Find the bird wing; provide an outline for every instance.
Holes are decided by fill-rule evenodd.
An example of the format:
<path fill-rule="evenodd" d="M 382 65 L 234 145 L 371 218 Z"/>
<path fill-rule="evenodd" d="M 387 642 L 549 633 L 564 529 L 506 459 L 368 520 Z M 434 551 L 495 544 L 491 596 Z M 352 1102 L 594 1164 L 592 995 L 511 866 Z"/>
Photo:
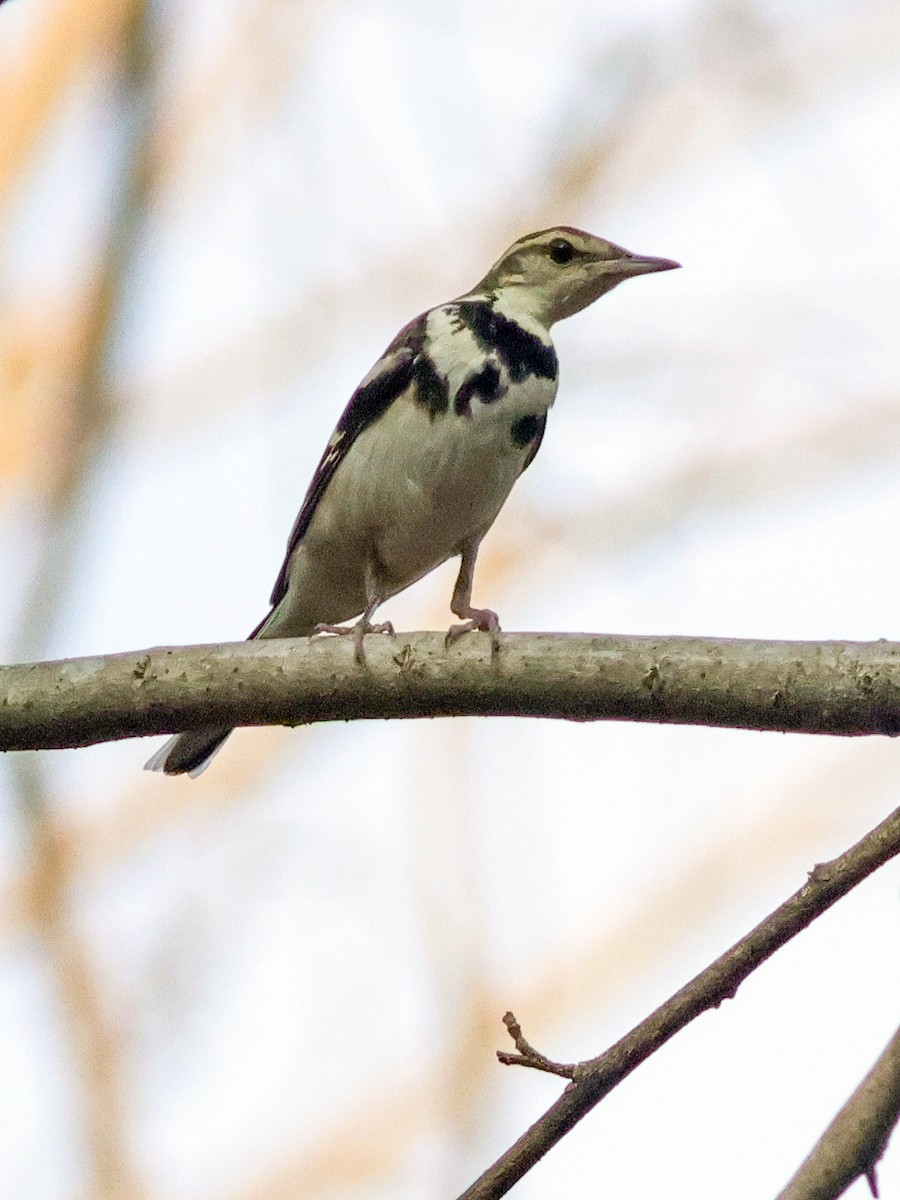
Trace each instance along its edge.
<path fill-rule="evenodd" d="M 547 414 L 543 414 L 537 421 L 537 431 L 533 440 L 527 457 L 523 465 L 520 474 L 524 472 L 530 465 L 533 461 L 539 450 L 544 436 L 547 420 Z"/>
<path fill-rule="evenodd" d="M 335 473 L 358 436 L 381 416 L 393 401 L 405 391 L 413 381 L 415 364 L 424 339 L 425 318 L 424 314 L 403 328 L 356 389 L 341 416 L 316 469 L 289 537 L 286 555 L 272 593 L 270 603 L 276 606 L 286 593 L 291 557 L 307 530 L 319 503 Z"/>

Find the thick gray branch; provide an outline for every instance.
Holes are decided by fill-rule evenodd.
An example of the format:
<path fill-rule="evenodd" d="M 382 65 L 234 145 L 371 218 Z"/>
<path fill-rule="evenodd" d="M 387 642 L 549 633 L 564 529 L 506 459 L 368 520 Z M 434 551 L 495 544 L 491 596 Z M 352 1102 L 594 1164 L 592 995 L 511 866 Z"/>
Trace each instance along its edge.
<path fill-rule="evenodd" d="M 872 1069 L 838 1114 L 777 1200 L 836 1200 L 859 1176 L 866 1175 L 875 1196 L 875 1170 L 900 1115 L 900 1029 L 898 1029 Z"/>
<path fill-rule="evenodd" d="M 492 657 L 488 636 L 468 635 L 447 650 L 439 633 L 367 637 L 367 663 L 356 665 L 349 639 L 319 638 L 157 649 L 99 657 L 0 667 L 0 750 L 59 748 L 211 725 L 300 724 L 326 720 L 477 715 L 524 715 L 586 720 L 627 720 L 846 735 L 900 733 L 900 643 L 784 642 L 559 634 L 505 634 L 498 654 Z"/>

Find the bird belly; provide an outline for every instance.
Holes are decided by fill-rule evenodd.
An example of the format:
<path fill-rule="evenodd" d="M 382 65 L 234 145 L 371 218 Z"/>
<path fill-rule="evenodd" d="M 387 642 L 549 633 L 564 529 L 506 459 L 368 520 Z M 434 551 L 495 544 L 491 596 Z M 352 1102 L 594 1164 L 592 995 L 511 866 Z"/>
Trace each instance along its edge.
<path fill-rule="evenodd" d="M 491 404 L 472 403 L 470 415 L 457 414 L 452 407 L 434 416 L 415 401 L 411 391 L 397 399 L 374 425 L 359 434 L 329 485 L 293 558 L 284 608 L 305 619 L 290 621 L 289 636 L 297 625 L 344 621 L 360 613 L 368 602 L 368 588 L 372 583 L 383 600 L 402 590 L 454 555 L 491 526 L 522 470 L 530 449 L 515 443 L 510 428 L 520 415 L 544 416 L 555 396 L 555 381 L 532 379 L 511 387 L 501 399 Z"/>

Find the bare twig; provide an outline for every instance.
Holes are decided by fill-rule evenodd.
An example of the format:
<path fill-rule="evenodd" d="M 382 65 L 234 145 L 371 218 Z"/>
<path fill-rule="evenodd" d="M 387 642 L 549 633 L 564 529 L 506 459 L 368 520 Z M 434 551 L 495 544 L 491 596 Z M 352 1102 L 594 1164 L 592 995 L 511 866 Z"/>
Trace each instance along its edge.
<path fill-rule="evenodd" d="M 876 1166 L 900 1117 L 900 1027 L 869 1073 L 834 1119 L 797 1172 L 778 1196 L 776 1200 L 832 1200 L 842 1194 L 860 1175 L 867 1178 L 873 1196 L 877 1197 Z"/>
<path fill-rule="evenodd" d="M 900 808 L 854 846 L 833 861 L 815 867 L 805 885 L 764 920 L 605 1053 L 576 1066 L 573 1079 L 557 1102 L 461 1196 L 458 1200 L 493 1200 L 507 1193 L 513 1185 L 623 1079 L 698 1015 L 734 996 L 739 986 L 756 968 L 871 873 L 900 852 Z"/>
<path fill-rule="evenodd" d="M 517 1020 L 512 1012 L 507 1012 L 502 1020 L 516 1046 L 517 1054 L 500 1051 L 496 1052 L 498 1060 L 505 1065 L 522 1065 L 573 1080 L 576 1069 L 575 1064 L 561 1064 L 551 1060 L 531 1046 L 524 1036 Z"/>
<path fill-rule="evenodd" d="M 60 748 L 210 725 L 300 724 L 331 720 L 480 715 L 525 715 L 584 720 L 622 720 L 855 736 L 900 733 L 900 643 L 785 642 L 560 634 L 504 635 L 500 653 L 492 659 L 489 637 L 469 634 L 448 651 L 439 633 L 369 636 L 364 667 L 357 664 L 344 638 L 289 639 L 210 646 L 162 648 L 110 656 L 0 667 L 0 749 Z"/>

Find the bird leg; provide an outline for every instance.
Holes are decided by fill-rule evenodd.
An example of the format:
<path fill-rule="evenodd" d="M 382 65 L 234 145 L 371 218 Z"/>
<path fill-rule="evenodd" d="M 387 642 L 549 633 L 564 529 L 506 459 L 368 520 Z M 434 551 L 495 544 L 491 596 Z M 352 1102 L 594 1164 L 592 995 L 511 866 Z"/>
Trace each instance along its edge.
<path fill-rule="evenodd" d="M 471 601 L 475 564 L 480 543 L 480 538 L 463 547 L 460 569 L 455 585 L 450 605 L 453 614 L 463 618 L 463 624 L 450 626 L 444 643 L 448 647 L 466 632 L 483 631 L 491 636 L 492 656 L 500 650 L 500 625 L 497 613 L 491 610 L 474 608 Z"/>
<path fill-rule="evenodd" d="M 323 623 L 317 624 L 313 630 L 313 636 L 322 633 L 327 633 L 342 636 L 352 635 L 354 643 L 354 656 L 357 663 L 361 665 L 365 664 L 364 636 L 369 633 L 386 633 L 393 637 L 395 632 L 393 625 L 390 621 L 372 624 L 371 618 L 383 599 L 376 585 L 373 568 L 369 562 L 366 571 L 366 587 L 368 602 L 364 612 L 356 623 L 351 626 Z"/>
<path fill-rule="evenodd" d="M 364 646 L 364 638 L 367 633 L 386 633 L 393 637 L 395 633 L 393 624 L 389 621 L 372 624 L 368 618 L 377 605 L 366 611 L 360 619 L 353 625 L 349 626 L 320 623 L 313 629 L 313 636 L 324 633 L 333 634 L 343 636 L 352 635 L 354 643 L 354 656 L 357 663 L 363 666 L 366 658 Z"/>

